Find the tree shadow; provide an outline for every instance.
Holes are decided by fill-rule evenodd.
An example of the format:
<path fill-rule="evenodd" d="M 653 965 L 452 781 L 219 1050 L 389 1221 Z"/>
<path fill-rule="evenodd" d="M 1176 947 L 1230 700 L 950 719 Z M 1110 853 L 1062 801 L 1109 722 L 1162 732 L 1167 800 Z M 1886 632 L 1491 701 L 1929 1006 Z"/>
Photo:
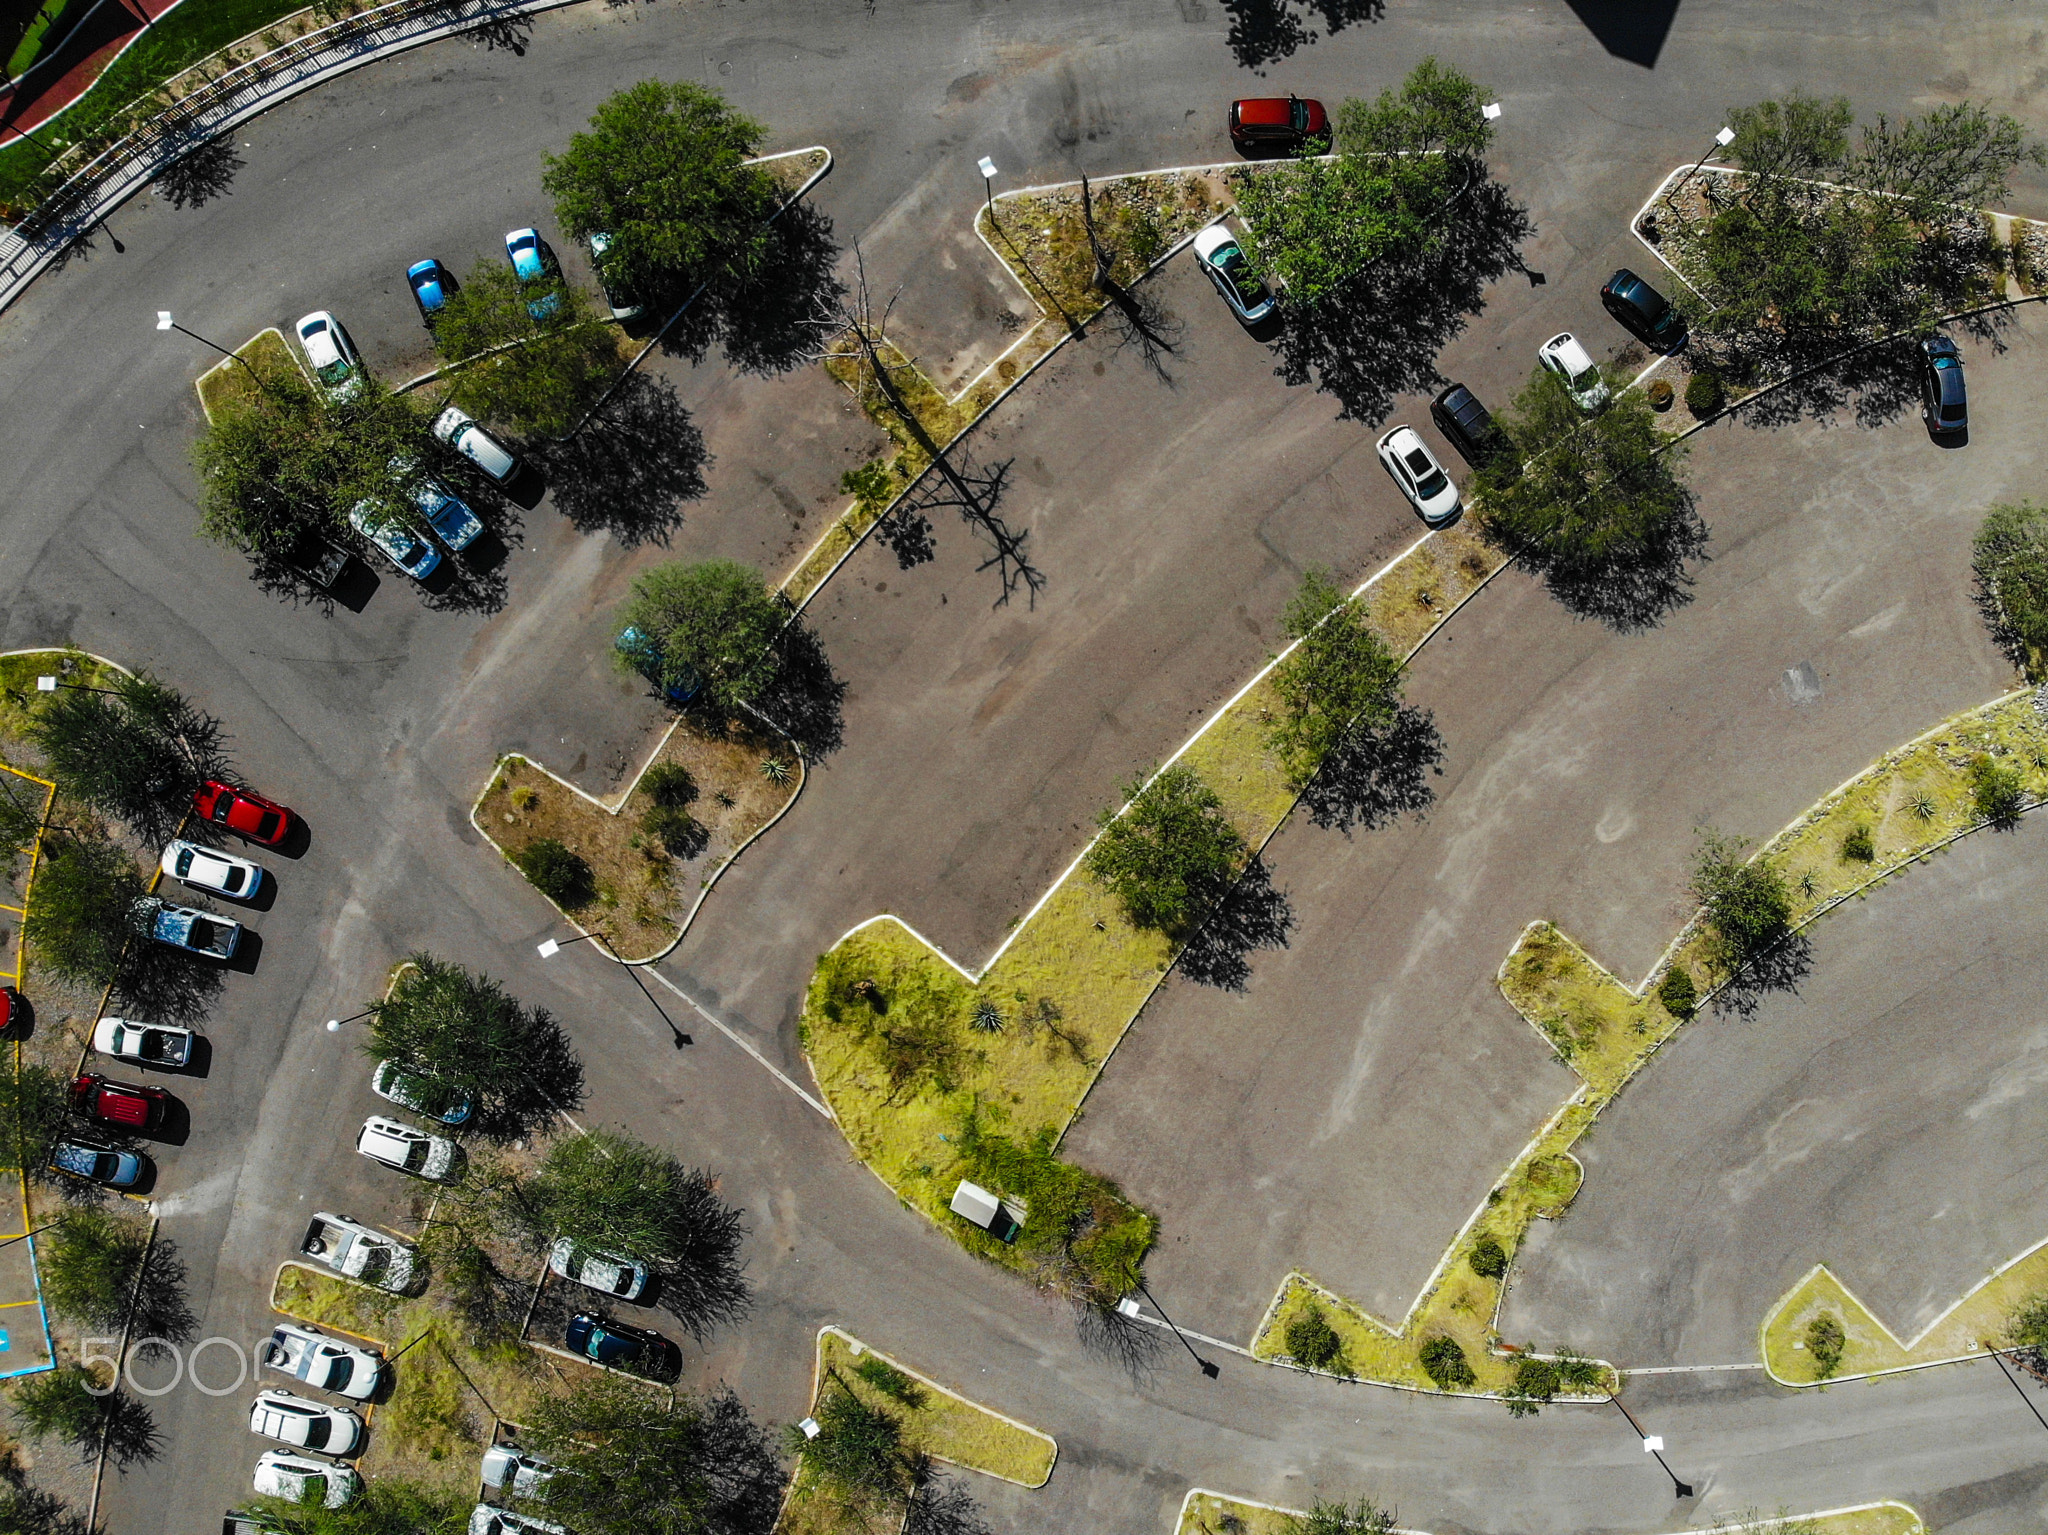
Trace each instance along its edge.
<path fill-rule="evenodd" d="M 183 152 L 153 179 L 153 186 L 178 209 L 203 206 L 210 200 L 229 193 L 233 179 L 245 163 L 236 151 L 232 132 L 198 143 Z"/>
<path fill-rule="evenodd" d="M 1110 301 L 1099 318 L 1108 320 L 1116 340 L 1115 355 L 1134 350 L 1145 368 L 1162 384 L 1176 388 L 1176 380 L 1166 367 L 1166 358 L 1178 358 L 1186 327 L 1184 320 L 1164 306 L 1156 291 L 1147 285 L 1134 290 L 1116 283 L 1107 291 Z"/>
<path fill-rule="evenodd" d="M 504 568 L 472 565 L 445 555 L 425 580 L 418 582 L 425 606 L 431 610 L 441 612 L 493 614 L 502 610 L 509 599 L 509 580 Z"/>
<path fill-rule="evenodd" d="M 199 1322 L 187 1299 L 188 1270 L 180 1255 L 175 1241 L 159 1234 L 148 1250 L 136 1283 L 129 1330 L 134 1338 L 159 1338 L 176 1344 L 191 1338 Z"/>
<path fill-rule="evenodd" d="M 1443 226 L 1417 259 L 1396 258 L 1373 263 L 1314 306 L 1284 306 L 1276 372 L 1290 386 L 1311 382 L 1338 398 L 1339 418 L 1378 423 L 1401 395 L 1433 392 L 1447 383 L 1433 365 L 1437 354 L 1483 307 L 1486 286 L 1519 265 L 1518 245 L 1535 231 L 1527 212 L 1479 167 L 1476 181 L 1449 205 Z"/>
<path fill-rule="evenodd" d="M 1263 74 L 1265 65 L 1292 55 L 1299 48 L 1315 44 L 1319 34 L 1298 14 L 1293 0 L 1223 0 L 1224 10 L 1231 20 L 1225 40 L 1239 66 Z M 1352 24 L 1378 21 L 1385 14 L 1384 0 L 1304 0 L 1308 9 L 1319 16 L 1332 36 Z"/>
<path fill-rule="evenodd" d="M 773 682 L 754 706 L 756 713 L 798 746 L 808 763 L 815 763 L 838 749 L 843 742 L 842 706 L 847 684 L 836 677 L 823 647 L 814 633 L 799 620 L 787 624 L 776 642 L 782 659 Z"/>
<path fill-rule="evenodd" d="M 1566 561 L 1549 558 L 1539 549 L 1517 548 L 1512 552 L 1543 579 L 1554 600 L 1575 616 L 1596 621 L 1618 633 L 1633 634 L 1658 626 L 1667 614 L 1690 603 L 1696 578 L 1689 566 L 1707 559 L 1708 530 L 1687 490 L 1681 508 L 1648 538 L 1605 559 Z"/>
<path fill-rule="evenodd" d="M 1788 933 L 1753 958 L 1749 959 L 1713 998 L 1713 1009 L 1717 1016 L 1735 1016 L 1747 1020 L 1753 1018 L 1768 995 L 1779 992 L 1796 993 L 1812 967 L 1812 944 L 1803 932 Z"/>
<path fill-rule="evenodd" d="M 106 1456 L 122 1473 L 135 1464 L 153 1461 L 161 1455 L 166 1440 L 147 1405 L 124 1392 L 117 1390 L 100 1399 L 99 1419 Z M 98 1451 L 97 1444 L 81 1445 L 81 1456 L 89 1462 Z"/>
<path fill-rule="evenodd" d="M 225 968 L 190 956 L 169 946 L 138 936 L 131 941 L 112 989 L 126 1016 L 189 1027 L 204 1022 L 225 987 Z M 252 937 L 245 929 L 243 943 Z"/>
<path fill-rule="evenodd" d="M 1197 983 L 1241 993 L 1247 988 L 1250 972 L 1248 953 L 1257 948 L 1285 948 L 1295 920 L 1286 892 L 1274 888 L 1269 867 L 1256 854 L 1189 938 L 1178 959 L 1179 970 Z"/>
<path fill-rule="evenodd" d="M 743 372 L 776 375 L 814 361 L 840 327 L 836 312 L 847 291 L 835 272 L 839 255 L 830 218 L 806 202 L 790 203 L 769 225 L 769 251 L 757 271 L 748 277 L 725 273 L 706 280 L 692 301 L 693 288 L 680 288 L 661 297 L 662 308 L 669 313 L 690 304 L 661 339 L 663 353 L 699 363 L 714 344 L 721 344 L 728 361 Z"/>
<path fill-rule="evenodd" d="M 533 27 L 532 17 L 521 14 L 506 14 L 501 12 L 484 16 L 464 30 L 461 34 L 483 44 L 488 51 L 507 49 L 522 58 Z"/>
<path fill-rule="evenodd" d="M 920 1477 L 909 1501 L 899 1535 L 992 1535 L 991 1528 L 983 1518 L 969 1488 L 959 1479 L 929 1472 Z"/>
<path fill-rule="evenodd" d="M 608 532 L 627 548 L 651 541 L 665 545 L 683 519 L 682 502 L 701 498 L 706 490 L 704 472 L 709 462 L 702 436 L 669 380 L 637 372 L 629 376 L 608 402 L 571 438 L 547 450 L 555 507 L 581 532 Z"/>
<path fill-rule="evenodd" d="M 1355 826 L 1370 831 L 1390 823 L 1405 814 L 1424 815 L 1435 800 L 1430 776 L 1441 776 L 1445 747 L 1429 710 L 1401 704 L 1392 721 L 1383 728 L 1355 727 L 1332 749 L 1303 793 L 1302 802 L 1314 826 L 1348 832 Z"/>
<path fill-rule="evenodd" d="M 1167 1341 L 1160 1331 L 1125 1315 L 1110 1306 L 1100 1306 L 1078 1299 L 1073 1305 L 1077 1339 L 1086 1353 L 1121 1368 L 1136 1386 L 1148 1381 L 1157 1371 Z"/>

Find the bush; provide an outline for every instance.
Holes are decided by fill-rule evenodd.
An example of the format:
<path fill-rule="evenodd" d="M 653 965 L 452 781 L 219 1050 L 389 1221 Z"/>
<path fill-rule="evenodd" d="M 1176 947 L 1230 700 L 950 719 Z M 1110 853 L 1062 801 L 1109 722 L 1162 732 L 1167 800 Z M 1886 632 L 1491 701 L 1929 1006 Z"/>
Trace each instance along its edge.
<path fill-rule="evenodd" d="M 1693 373 L 1687 383 L 1684 396 L 1687 408 L 1695 417 L 1703 419 L 1721 410 L 1725 403 L 1725 388 L 1720 374 L 1712 369 L 1704 368 Z"/>
<path fill-rule="evenodd" d="M 2008 1346 L 2019 1348 L 2048 1349 L 2048 1293 L 2041 1293 L 2029 1297 L 2018 1305 L 2008 1319 L 2006 1338 Z"/>
<path fill-rule="evenodd" d="M 693 776 L 683 764 L 665 761 L 651 765 L 640 780 L 640 789 L 656 807 L 667 809 L 683 809 L 693 802 L 698 792 Z"/>
<path fill-rule="evenodd" d="M 1284 630 L 1299 643 L 1274 669 L 1271 681 L 1285 712 L 1269 734 L 1268 746 L 1280 756 L 1292 787 L 1304 788 L 1333 749 L 1356 731 L 1382 728 L 1392 721 L 1399 702 L 1399 662 L 1367 625 L 1364 603 L 1346 597 L 1323 570 L 1311 566 L 1285 613 Z"/>
<path fill-rule="evenodd" d="M 1709 828 L 1700 829 L 1690 890 L 1705 909 L 1710 951 L 1716 963 L 1732 972 L 1772 947 L 1788 932 L 1793 908 L 1790 890 L 1780 872 L 1764 857 L 1746 861 L 1747 840 L 1723 836 Z"/>
<path fill-rule="evenodd" d="M 73 1446 L 87 1462 L 104 1450 L 120 1471 L 134 1463 L 155 1458 L 164 1440 L 146 1406 L 118 1390 L 98 1387 L 95 1376 L 74 1364 L 22 1379 L 13 1386 L 13 1401 L 20 1424 L 35 1438 L 56 1438 Z"/>
<path fill-rule="evenodd" d="M 1828 1379 L 1839 1368 L 1846 1345 L 1845 1332 L 1839 1320 L 1831 1313 L 1823 1312 L 1809 1323 L 1804 1336 L 1807 1348 L 1814 1361 L 1816 1379 Z"/>
<path fill-rule="evenodd" d="M 1501 1243 L 1492 1235 L 1484 1235 L 1476 1242 L 1468 1260 L 1473 1271 L 1481 1277 L 1498 1280 L 1507 1272 L 1509 1265 L 1509 1255 Z"/>
<path fill-rule="evenodd" d="M 133 906 L 148 889 L 132 858 L 119 846 L 105 837 L 63 835 L 49 839 L 36 875 L 30 908 L 21 926 L 38 962 L 65 980 L 92 989 L 112 982 L 128 941 L 134 934 Z"/>
<path fill-rule="evenodd" d="M 1669 409 L 1674 400 L 1674 389 L 1670 382 L 1661 378 L 1652 381 L 1647 387 L 1646 395 L 1653 409 L 1661 413 Z"/>
<path fill-rule="evenodd" d="M 1995 827 L 2008 828 L 2016 824 L 2028 801 L 2022 776 L 2016 767 L 1998 762 L 1988 754 L 1980 753 L 1972 762 L 1970 770 L 1973 804 L 1977 816 Z"/>
<path fill-rule="evenodd" d="M 1550 1361 L 1533 1358 L 1522 1358 L 1516 1364 L 1506 1404 L 1512 1416 L 1521 1417 L 1535 1414 L 1543 1404 L 1554 1398 L 1561 1384 L 1558 1366 Z"/>
<path fill-rule="evenodd" d="M 512 862 L 538 890 L 566 911 L 575 911 L 590 904 L 597 894 L 594 873 L 587 861 L 556 839 L 540 837 L 509 855 Z"/>
<path fill-rule="evenodd" d="M 2048 677 L 2048 507 L 2022 503 L 1995 506 L 1988 512 L 1973 542 L 1972 566 L 1978 585 L 1978 602 L 1999 644 L 2033 681 Z"/>
<path fill-rule="evenodd" d="M 49 1170 L 49 1159 L 57 1138 L 65 1131 L 68 1122 L 70 1077 L 36 1064 L 24 1064 L 15 1071 L 0 1071 L 0 1167 L 17 1167 L 32 1178 L 69 1185 L 70 1180 Z"/>
<path fill-rule="evenodd" d="M 638 629 L 651 648 L 630 656 L 614 647 L 615 662 L 627 670 L 650 673 L 663 689 L 701 685 L 704 699 L 722 709 L 737 710 L 756 701 L 774 684 L 781 666 L 775 643 L 783 627 L 786 610 L 755 569 L 728 559 L 693 563 L 671 562 L 651 567 L 635 578 L 632 595 L 620 613 L 620 624 Z"/>
<path fill-rule="evenodd" d="M 643 813 L 640 823 L 643 834 L 656 840 L 668 854 L 681 858 L 695 857 L 708 844 L 708 832 L 688 811 L 679 807 L 655 804 Z"/>
<path fill-rule="evenodd" d="M 1112 1180 L 1059 1159 L 1054 1153 L 1055 1131 L 1044 1125 L 1023 1142 L 985 1129 L 978 1113 L 964 1115 L 954 1141 L 960 1152 L 959 1173 L 988 1188 L 1029 1205 L 1029 1213 L 1014 1248 L 1042 1289 L 1105 1311 L 1136 1285 L 1144 1257 L 1157 1233 L 1153 1217 L 1129 1203 Z M 959 1229 L 970 1247 L 989 1252 L 996 1239 L 962 1224 Z"/>
<path fill-rule="evenodd" d="M 96 1208 L 82 1208 L 66 1215 L 42 1253 L 41 1274 L 44 1292 L 54 1310 L 86 1328 L 117 1330 L 122 1326 L 148 1244 L 147 1230 Z"/>
<path fill-rule="evenodd" d="M 1698 1003 L 1698 990 L 1689 972 L 1683 965 L 1673 964 L 1660 982 L 1657 993 L 1659 1001 L 1672 1015 L 1682 1021 L 1690 1020 L 1696 1014 Z"/>
<path fill-rule="evenodd" d="M 1425 1373 L 1440 1388 L 1446 1390 L 1467 1389 L 1475 1383 L 1476 1377 L 1459 1344 L 1448 1336 L 1435 1336 L 1424 1342 L 1420 1351 L 1420 1363 Z"/>
<path fill-rule="evenodd" d="M 914 1453 L 904 1444 L 901 1418 L 886 1409 L 863 1400 L 835 1375 L 830 1377 L 814 1416 L 820 1432 L 810 1439 L 794 1424 L 785 1431 L 788 1447 L 802 1458 L 814 1477 L 813 1488 L 823 1483 L 861 1515 L 874 1515 L 903 1504 L 918 1483 L 920 1467 Z"/>
<path fill-rule="evenodd" d="M 1284 1336 L 1287 1352 L 1300 1364 L 1316 1369 L 1329 1369 L 1342 1355 L 1342 1341 L 1319 1307 L 1312 1304 L 1286 1325 Z"/>
<path fill-rule="evenodd" d="M 1841 845 L 1841 855 L 1846 860 L 1868 863 L 1873 862 L 1875 857 L 1874 841 L 1869 826 L 1859 824 L 1848 832 Z"/>
<path fill-rule="evenodd" d="M 1086 856 L 1087 872 L 1120 902 L 1132 924 L 1175 936 L 1185 934 L 1224 891 L 1244 852 L 1243 839 L 1225 815 L 1218 797 L 1189 766 L 1179 765 L 1164 770 L 1148 787 L 1135 781 L 1126 792 L 1132 797 L 1124 813 L 1106 809 L 1098 819 L 1103 832 Z"/>

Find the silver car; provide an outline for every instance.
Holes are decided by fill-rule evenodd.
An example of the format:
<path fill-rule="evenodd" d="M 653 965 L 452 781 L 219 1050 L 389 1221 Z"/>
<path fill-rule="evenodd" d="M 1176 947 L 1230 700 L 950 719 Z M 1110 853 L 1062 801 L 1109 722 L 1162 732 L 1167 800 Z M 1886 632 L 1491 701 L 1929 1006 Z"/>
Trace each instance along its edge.
<path fill-rule="evenodd" d="M 1202 270 L 1239 319 L 1246 324 L 1258 323 L 1272 313 L 1275 301 L 1271 294 L 1251 272 L 1249 263 L 1237 239 L 1226 225 L 1218 223 L 1201 230 L 1193 240 L 1195 257 Z"/>

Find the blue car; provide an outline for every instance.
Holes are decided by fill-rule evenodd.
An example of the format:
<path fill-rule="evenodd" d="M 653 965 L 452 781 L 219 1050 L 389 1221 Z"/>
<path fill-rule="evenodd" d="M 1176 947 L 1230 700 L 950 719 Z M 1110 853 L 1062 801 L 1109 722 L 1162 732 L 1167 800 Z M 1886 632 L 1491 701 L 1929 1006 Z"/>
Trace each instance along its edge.
<path fill-rule="evenodd" d="M 348 516 L 351 526 L 379 549 L 404 573 L 416 580 L 423 580 L 439 566 L 441 559 L 439 551 L 409 528 L 388 519 L 381 522 L 375 520 L 375 508 L 369 500 L 357 503 Z"/>
<path fill-rule="evenodd" d="M 664 684 L 664 658 L 658 644 L 636 627 L 629 625 L 615 639 L 615 649 L 630 662 L 634 669 L 662 692 L 672 702 L 679 705 L 687 704 L 702 690 L 702 678 L 685 666 L 683 678 L 674 684 Z"/>
<path fill-rule="evenodd" d="M 535 321 L 546 321 L 560 308 L 560 294 L 555 289 L 562 279 L 554 257 L 533 227 L 509 231 L 505 238 L 506 250 L 516 275 L 524 286 L 547 284 L 549 291 L 528 301 L 527 308 Z"/>
<path fill-rule="evenodd" d="M 430 526 L 451 551 L 459 551 L 465 548 L 483 532 L 483 525 L 470 508 L 443 485 L 429 477 L 421 477 L 412 493 L 413 499 Z"/>
<path fill-rule="evenodd" d="M 64 1140 L 57 1144 L 52 1154 L 51 1165 L 55 1170 L 90 1182 L 117 1189 L 132 1188 L 141 1178 L 147 1166 L 146 1160 L 138 1153 L 80 1140 Z"/>
<path fill-rule="evenodd" d="M 424 323 L 431 327 L 445 307 L 449 295 L 458 287 L 451 273 L 434 257 L 408 267 L 406 274 L 408 283 Z"/>
<path fill-rule="evenodd" d="M 673 1362 L 679 1362 L 679 1352 L 671 1341 L 652 1331 L 602 1319 L 592 1314 L 580 1313 L 572 1317 L 565 1330 L 565 1343 L 570 1352 L 604 1365 L 637 1373 L 659 1375 Z"/>
<path fill-rule="evenodd" d="M 1967 396 L 1962 358 L 1955 343 L 1946 334 L 1937 334 L 1921 342 L 1923 417 L 1930 432 L 1938 436 L 1953 436 L 1966 432 L 1968 427 Z"/>

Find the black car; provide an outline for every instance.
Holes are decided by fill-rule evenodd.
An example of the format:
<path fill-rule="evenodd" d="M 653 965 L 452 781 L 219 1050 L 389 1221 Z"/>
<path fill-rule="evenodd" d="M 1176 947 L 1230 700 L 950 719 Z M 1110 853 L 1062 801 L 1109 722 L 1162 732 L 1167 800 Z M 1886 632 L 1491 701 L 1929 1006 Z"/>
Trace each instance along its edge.
<path fill-rule="evenodd" d="M 680 1366 L 680 1353 L 675 1344 L 657 1332 L 579 1312 L 565 1328 L 565 1344 L 570 1352 L 606 1366 L 658 1378 L 667 1378 Z"/>
<path fill-rule="evenodd" d="M 1507 444 L 1507 440 L 1486 409 L 1463 384 L 1454 383 L 1431 402 L 1430 411 L 1434 425 L 1473 468 L 1484 468 Z"/>
<path fill-rule="evenodd" d="M 1921 342 L 1923 395 L 1923 416 L 1930 431 L 1940 437 L 1965 433 L 1968 427 L 1967 397 L 1962 359 L 1954 342 L 1946 335 L 1938 334 Z"/>
<path fill-rule="evenodd" d="M 1613 317 L 1641 342 L 1659 352 L 1672 353 L 1683 347 L 1688 336 L 1684 318 L 1661 294 L 1633 272 L 1624 268 L 1616 271 L 1601 290 L 1602 303 Z"/>

